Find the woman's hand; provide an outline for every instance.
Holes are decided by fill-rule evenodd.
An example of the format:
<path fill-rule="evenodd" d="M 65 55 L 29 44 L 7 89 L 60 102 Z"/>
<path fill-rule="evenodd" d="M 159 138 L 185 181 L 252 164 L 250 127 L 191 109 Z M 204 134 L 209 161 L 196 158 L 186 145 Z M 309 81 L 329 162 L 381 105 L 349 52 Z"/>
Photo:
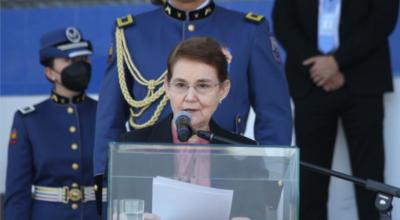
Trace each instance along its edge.
<path fill-rule="evenodd" d="M 144 213 L 144 220 L 161 220 L 161 219 L 158 215 L 150 213 Z"/>

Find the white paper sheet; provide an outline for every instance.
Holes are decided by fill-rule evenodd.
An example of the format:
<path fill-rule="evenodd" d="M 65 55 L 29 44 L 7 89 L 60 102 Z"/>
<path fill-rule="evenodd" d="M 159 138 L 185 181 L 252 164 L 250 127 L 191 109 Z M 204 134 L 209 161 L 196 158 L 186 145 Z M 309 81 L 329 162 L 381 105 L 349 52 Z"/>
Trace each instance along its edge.
<path fill-rule="evenodd" d="M 202 186 L 179 181 L 163 177 L 154 177 L 153 181 L 152 208 L 152 213 L 156 214 L 161 217 L 161 220 L 228 220 L 230 215 L 233 196 L 233 190 L 220 189 Z"/>

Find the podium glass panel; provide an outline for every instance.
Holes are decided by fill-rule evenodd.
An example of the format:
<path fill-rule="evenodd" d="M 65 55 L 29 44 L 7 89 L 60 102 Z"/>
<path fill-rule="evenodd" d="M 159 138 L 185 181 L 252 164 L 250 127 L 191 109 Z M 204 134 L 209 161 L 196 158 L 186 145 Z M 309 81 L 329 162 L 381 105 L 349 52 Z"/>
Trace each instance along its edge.
<path fill-rule="evenodd" d="M 299 160 L 298 149 L 293 147 L 247 146 L 209 145 L 205 146 L 187 145 L 158 145 L 122 143 L 111 143 L 109 155 L 108 176 L 108 220 L 142 219 L 143 212 L 157 214 L 163 220 L 226 220 L 236 217 L 246 217 L 252 220 L 298 220 L 299 182 Z"/>

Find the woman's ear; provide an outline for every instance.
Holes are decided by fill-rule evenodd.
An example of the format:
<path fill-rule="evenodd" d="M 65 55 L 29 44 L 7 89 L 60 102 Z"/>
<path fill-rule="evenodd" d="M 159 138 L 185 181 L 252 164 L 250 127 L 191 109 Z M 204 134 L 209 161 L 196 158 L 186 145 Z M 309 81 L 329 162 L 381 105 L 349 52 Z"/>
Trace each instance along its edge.
<path fill-rule="evenodd" d="M 221 88 L 222 90 L 221 89 L 220 104 L 224 98 L 225 100 L 225 98 L 229 93 L 231 85 L 230 80 L 226 79 L 228 80 L 226 80 L 223 82 L 222 82 L 221 86 L 222 84 Z"/>
<path fill-rule="evenodd" d="M 48 79 L 49 80 L 54 83 L 56 79 L 55 73 L 54 73 L 50 67 L 45 67 L 44 70 L 45 75 Z"/>
<path fill-rule="evenodd" d="M 167 76 L 165 76 L 164 79 L 163 87 L 167 96 L 170 97 L 169 88 L 169 82 L 167 78 Z"/>

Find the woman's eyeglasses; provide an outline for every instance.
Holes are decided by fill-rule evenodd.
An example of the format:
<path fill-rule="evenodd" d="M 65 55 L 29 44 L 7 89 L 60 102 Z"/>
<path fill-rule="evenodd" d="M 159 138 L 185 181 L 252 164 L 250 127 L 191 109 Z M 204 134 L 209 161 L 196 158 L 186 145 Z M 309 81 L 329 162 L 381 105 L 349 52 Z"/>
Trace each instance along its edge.
<path fill-rule="evenodd" d="M 180 93 L 187 93 L 190 87 L 193 87 L 197 94 L 208 94 L 212 92 L 216 86 L 220 85 L 220 83 L 213 83 L 203 82 L 197 83 L 193 86 L 190 86 L 188 83 L 184 82 L 173 82 L 169 83 L 169 86 L 173 92 Z"/>

